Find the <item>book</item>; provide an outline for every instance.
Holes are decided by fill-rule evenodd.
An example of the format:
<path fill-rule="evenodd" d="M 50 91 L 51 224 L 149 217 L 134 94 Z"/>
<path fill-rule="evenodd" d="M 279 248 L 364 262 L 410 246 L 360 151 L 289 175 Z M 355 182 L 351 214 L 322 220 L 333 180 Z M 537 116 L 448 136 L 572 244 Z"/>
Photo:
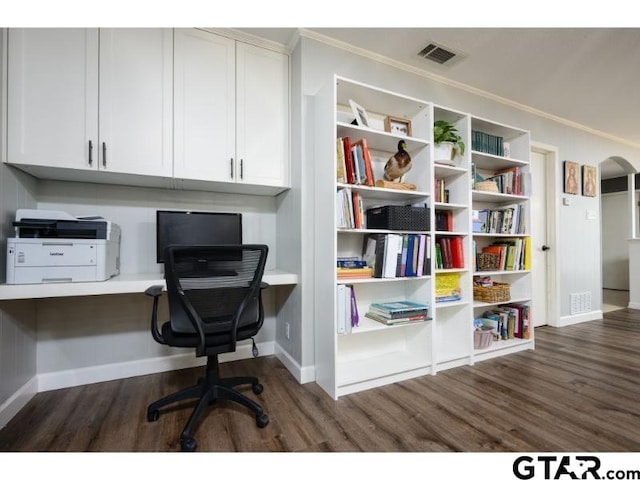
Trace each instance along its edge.
<path fill-rule="evenodd" d="M 412 312 L 426 310 L 429 308 L 428 304 L 405 300 L 406 301 L 399 301 L 380 303 L 372 303 L 370 307 L 380 311 L 388 313 L 388 314 Z"/>
<path fill-rule="evenodd" d="M 386 238 L 384 256 L 384 263 L 382 277 L 387 278 L 396 278 L 397 266 L 402 254 L 402 235 L 396 234 L 386 234 Z"/>
<path fill-rule="evenodd" d="M 355 327 L 359 325 L 359 315 L 355 295 L 355 290 L 353 286 L 349 286 L 350 310 L 350 317 L 351 327 Z"/>
<path fill-rule="evenodd" d="M 346 285 L 341 285 L 341 284 L 336 287 L 337 291 L 336 314 L 336 321 L 337 323 L 336 328 L 338 334 L 342 334 L 346 333 L 346 310 L 345 306 L 346 302 Z"/>
<path fill-rule="evenodd" d="M 346 268 L 361 268 L 367 266 L 367 262 L 364 260 L 356 258 L 357 259 L 342 258 L 344 259 L 338 258 L 336 262 L 337 267 Z"/>
<path fill-rule="evenodd" d="M 411 323 L 416 322 L 421 322 L 429 319 L 427 315 L 415 315 L 410 317 L 400 318 L 389 318 L 383 317 L 373 312 L 369 311 L 365 314 L 366 317 L 377 321 L 386 325 L 394 325 Z"/>
<path fill-rule="evenodd" d="M 362 164 L 364 172 L 364 179 L 363 184 L 370 186 L 374 186 L 375 182 L 372 165 L 371 157 L 368 146 L 366 138 L 363 138 L 353 143 L 359 147 L 359 154 L 361 154 L 362 160 Z"/>
<path fill-rule="evenodd" d="M 344 153 L 344 145 L 343 140 L 340 136 L 336 142 L 337 165 L 336 166 L 336 181 L 340 183 L 347 183 L 346 169 Z"/>
<path fill-rule="evenodd" d="M 352 184 L 356 184 L 355 177 L 355 173 L 354 169 L 352 156 L 351 152 L 350 137 L 346 136 L 342 138 L 344 150 L 345 164 L 347 183 Z"/>
<path fill-rule="evenodd" d="M 464 260 L 463 245 L 463 241 L 461 237 L 452 237 L 450 240 L 451 248 L 452 264 L 452 268 L 464 268 Z"/>

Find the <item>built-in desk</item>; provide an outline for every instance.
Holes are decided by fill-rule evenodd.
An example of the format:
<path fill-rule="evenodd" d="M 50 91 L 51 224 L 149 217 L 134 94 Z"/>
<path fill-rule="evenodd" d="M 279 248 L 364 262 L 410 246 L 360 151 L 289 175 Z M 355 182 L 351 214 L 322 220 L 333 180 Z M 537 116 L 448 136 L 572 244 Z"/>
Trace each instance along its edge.
<path fill-rule="evenodd" d="M 162 274 L 122 274 L 106 281 L 96 282 L 56 283 L 17 285 L 10 285 L 4 284 L 0 285 L 0 300 L 8 300 L 63 297 L 101 295 L 136 293 L 142 293 L 150 286 L 165 283 Z M 294 285 L 298 283 L 298 275 L 278 270 L 266 270 L 262 280 L 270 285 Z"/>

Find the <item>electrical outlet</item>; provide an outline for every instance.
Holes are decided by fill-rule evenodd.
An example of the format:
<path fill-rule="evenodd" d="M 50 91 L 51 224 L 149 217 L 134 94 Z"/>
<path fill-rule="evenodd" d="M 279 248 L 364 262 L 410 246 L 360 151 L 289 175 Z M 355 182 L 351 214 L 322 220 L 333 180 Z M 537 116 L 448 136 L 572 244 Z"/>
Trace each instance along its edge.
<path fill-rule="evenodd" d="M 290 338 L 290 323 L 286 322 L 285 323 L 285 336 L 288 341 Z"/>

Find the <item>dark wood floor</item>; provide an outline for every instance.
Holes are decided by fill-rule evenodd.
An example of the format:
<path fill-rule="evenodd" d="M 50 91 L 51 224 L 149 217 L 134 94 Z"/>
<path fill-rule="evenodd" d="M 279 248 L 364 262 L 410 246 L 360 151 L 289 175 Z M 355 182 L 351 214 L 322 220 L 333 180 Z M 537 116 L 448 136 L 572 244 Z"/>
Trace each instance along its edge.
<path fill-rule="evenodd" d="M 394 451 L 444 452 L 535 451 L 640 451 L 640 312 L 626 309 L 608 313 L 603 320 L 561 328 L 541 327 L 536 330 L 536 349 L 476 364 L 355 394 L 333 401 L 315 383 L 299 385 L 277 359 L 269 357 L 222 364 L 222 374 L 259 374 L 265 388 L 259 398 L 271 420 L 266 429 L 256 429 L 254 417 L 239 406 L 221 404 L 202 419 L 195 431 L 199 451 L 245 452 Z M 191 410 L 181 409 L 162 414 L 157 422 L 146 422 L 146 405 L 155 399 L 194 382 L 202 370 L 191 369 L 107 382 L 37 394 L 0 433 L 0 451 L 179 451 L 178 435 Z"/>

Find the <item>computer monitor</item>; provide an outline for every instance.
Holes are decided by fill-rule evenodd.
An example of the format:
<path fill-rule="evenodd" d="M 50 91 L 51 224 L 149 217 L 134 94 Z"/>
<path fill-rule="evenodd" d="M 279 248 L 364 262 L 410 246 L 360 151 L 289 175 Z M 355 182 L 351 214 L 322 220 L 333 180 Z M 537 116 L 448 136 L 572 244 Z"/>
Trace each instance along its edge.
<path fill-rule="evenodd" d="M 199 245 L 220 244 L 229 245 L 242 244 L 242 214 L 238 213 L 205 212 L 189 211 L 176 211 L 158 210 L 156 217 L 157 263 L 164 263 L 164 249 L 170 245 Z"/>

